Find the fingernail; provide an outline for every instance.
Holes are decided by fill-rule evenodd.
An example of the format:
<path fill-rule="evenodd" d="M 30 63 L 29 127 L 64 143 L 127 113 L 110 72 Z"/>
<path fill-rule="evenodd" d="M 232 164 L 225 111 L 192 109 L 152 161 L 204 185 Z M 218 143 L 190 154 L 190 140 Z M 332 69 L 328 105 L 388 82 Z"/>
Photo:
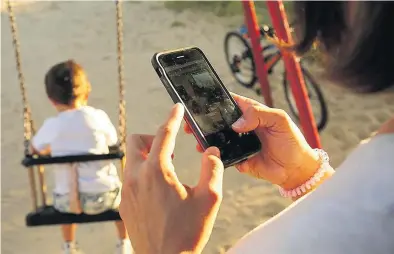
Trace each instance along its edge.
<path fill-rule="evenodd" d="M 173 110 L 174 110 L 178 113 L 183 115 L 184 113 L 184 107 L 182 103 L 177 103 L 173 106 Z"/>
<path fill-rule="evenodd" d="M 181 103 L 177 103 L 173 106 L 176 107 L 183 107 L 183 104 Z"/>
<path fill-rule="evenodd" d="M 240 117 L 232 126 L 236 128 L 241 128 L 245 126 L 245 119 L 242 117 Z"/>
<path fill-rule="evenodd" d="M 210 147 L 207 149 L 210 154 L 215 156 L 219 158 L 221 157 L 220 152 L 220 151 L 217 147 L 211 146 L 213 147 Z"/>

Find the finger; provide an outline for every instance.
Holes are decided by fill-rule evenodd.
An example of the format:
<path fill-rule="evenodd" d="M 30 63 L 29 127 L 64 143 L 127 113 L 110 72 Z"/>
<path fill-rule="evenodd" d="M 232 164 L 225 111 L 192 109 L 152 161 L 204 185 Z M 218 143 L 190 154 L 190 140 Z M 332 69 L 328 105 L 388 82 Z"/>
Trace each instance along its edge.
<path fill-rule="evenodd" d="M 197 151 L 201 153 L 205 152 L 204 151 L 204 150 L 199 143 L 198 145 L 197 143 L 196 147 Z"/>
<path fill-rule="evenodd" d="M 151 135 L 139 134 L 133 134 L 128 137 L 126 147 L 127 147 L 126 152 L 127 150 L 126 155 L 127 161 L 136 161 L 134 162 L 142 161 L 146 159 L 148 155 L 150 150 L 155 136 Z"/>
<path fill-rule="evenodd" d="M 182 185 L 187 192 L 190 193 L 192 190 L 193 189 L 189 186 L 185 184 L 182 184 Z"/>
<path fill-rule="evenodd" d="M 248 174 L 256 178 L 260 178 L 264 177 L 260 174 L 260 170 L 262 173 L 264 170 L 264 169 L 260 167 L 256 167 L 256 165 L 259 161 L 259 157 L 255 156 L 237 165 L 236 166 L 237 170 L 241 173 Z"/>
<path fill-rule="evenodd" d="M 183 126 L 185 133 L 190 134 L 192 134 L 192 130 L 189 125 L 188 123 L 185 123 Z"/>
<path fill-rule="evenodd" d="M 173 153 L 175 147 L 175 143 L 176 137 L 183 119 L 184 111 L 182 104 L 177 103 L 172 109 L 169 117 L 167 120 L 158 131 L 156 136 L 154 139 L 149 157 L 160 162 L 171 162 L 171 156 Z"/>
<path fill-rule="evenodd" d="M 282 128 L 286 125 L 288 126 L 291 122 L 290 118 L 285 111 L 281 110 L 282 109 L 277 109 L 266 107 L 260 104 L 256 104 L 250 105 L 250 103 L 244 112 L 243 116 L 236 121 L 232 126 L 235 131 L 240 133 L 244 132 L 248 132 L 254 130 L 258 128 L 269 128 L 275 130 Z"/>
<path fill-rule="evenodd" d="M 132 170 L 139 167 L 136 167 L 141 163 L 147 159 L 148 155 L 154 139 L 154 135 L 134 134 L 130 135 L 127 139 L 126 150 L 126 165 L 125 169 Z"/>
<path fill-rule="evenodd" d="M 220 159 L 220 152 L 218 148 L 214 147 L 210 147 L 204 152 L 202 160 L 202 164 L 199 182 L 196 188 L 196 192 L 200 194 L 213 194 L 213 197 L 221 197 L 224 168 L 222 161 Z"/>

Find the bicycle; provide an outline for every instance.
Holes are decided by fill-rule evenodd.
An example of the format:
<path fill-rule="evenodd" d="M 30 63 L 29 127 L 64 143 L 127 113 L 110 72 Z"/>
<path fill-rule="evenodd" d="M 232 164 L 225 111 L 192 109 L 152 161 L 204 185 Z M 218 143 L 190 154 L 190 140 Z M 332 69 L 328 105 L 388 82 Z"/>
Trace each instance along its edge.
<path fill-rule="evenodd" d="M 246 88 L 250 89 L 254 89 L 257 79 L 256 70 L 252 52 L 246 27 L 244 25 L 237 31 L 232 31 L 227 33 L 224 42 L 224 48 L 227 62 L 234 77 L 240 84 Z M 311 102 L 312 109 L 318 130 L 320 131 L 324 129 L 328 120 L 328 112 L 326 103 L 322 92 L 319 86 L 308 70 L 305 69 L 302 64 L 302 59 L 299 60 L 309 98 Z M 282 55 L 279 49 L 276 45 L 271 43 L 263 47 L 261 54 L 264 60 L 268 75 L 273 73 L 275 67 L 281 59 Z M 286 76 L 286 70 L 283 71 L 283 84 L 286 102 L 288 103 L 292 115 L 299 121 L 299 115 L 289 83 Z M 276 35 L 274 29 L 264 24 L 260 29 L 261 40 L 267 37 L 273 38 Z M 233 40 L 238 40 L 244 48 L 239 54 L 230 54 L 230 42 Z M 242 75 L 246 70 L 251 72 L 246 79 Z M 261 95 L 259 87 L 255 90 L 258 95 Z M 275 51 L 272 53 L 265 53 L 271 50 Z M 318 106 L 314 105 L 317 100 Z"/>

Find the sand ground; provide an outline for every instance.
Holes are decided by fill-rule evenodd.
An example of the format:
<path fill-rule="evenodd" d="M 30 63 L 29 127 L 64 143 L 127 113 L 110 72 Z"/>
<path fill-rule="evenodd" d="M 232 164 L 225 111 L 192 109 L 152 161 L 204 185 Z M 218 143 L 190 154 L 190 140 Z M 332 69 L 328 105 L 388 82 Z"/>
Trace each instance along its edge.
<path fill-rule="evenodd" d="M 52 64 L 73 57 L 86 68 L 93 85 L 91 104 L 107 111 L 113 121 L 117 123 L 117 109 L 115 15 L 115 5 L 111 2 L 39 2 L 21 5 L 16 9 L 21 42 L 23 64 L 30 101 L 37 127 L 48 116 L 55 113 L 44 95 L 43 75 Z M 223 20 L 209 15 L 189 12 L 177 13 L 164 9 L 162 3 L 149 2 L 139 3 L 124 3 L 125 53 L 125 63 L 127 91 L 128 132 L 152 133 L 163 120 L 172 103 L 151 67 L 150 58 L 154 52 L 172 48 L 195 45 L 203 49 L 231 91 L 259 99 L 254 93 L 237 85 L 230 74 L 224 59 L 223 48 L 223 38 L 229 28 Z M 2 211 L 2 254 L 60 253 L 60 232 L 57 227 L 25 228 L 24 216 L 31 209 L 27 173 L 20 165 L 22 153 L 22 108 L 16 74 L 7 16 L 2 12 L 1 22 L 1 71 L 2 75 L 1 112 L 2 126 L 1 139 L 2 159 L 1 163 L 2 195 L 1 199 Z M 224 187 L 224 201 L 211 239 L 204 253 L 222 253 L 245 233 L 285 208 L 290 203 L 279 197 L 276 188 L 266 182 L 247 177 L 230 168 L 226 171 Z M 393 93 L 379 94 L 372 96 L 355 95 L 322 81 L 324 93 L 329 106 L 330 116 L 329 124 L 321 135 L 323 145 L 330 155 L 334 166 L 338 165 L 354 147 L 394 113 Z M 114 227 L 111 222 L 81 226 L 78 232 L 78 239 L 84 252 L 98 254 L 113 253 L 116 239 Z M 180 179 L 188 184 L 194 184 L 198 178 L 200 156 L 194 150 L 195 140 L 180 132 L 176 149 L 175 163 Z M 270 79 L 276 106 L 287 109 L 280 84 L 280 77 L 273 75 Z M 51 179 L 49 171 L 47 178 L 50 186 Z"/>

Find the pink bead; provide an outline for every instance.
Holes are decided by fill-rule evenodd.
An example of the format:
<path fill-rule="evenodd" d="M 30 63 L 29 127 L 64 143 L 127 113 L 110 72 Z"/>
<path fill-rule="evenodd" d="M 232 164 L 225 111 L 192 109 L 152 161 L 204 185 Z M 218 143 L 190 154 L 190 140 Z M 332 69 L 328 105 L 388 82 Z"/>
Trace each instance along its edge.
<path fill-rule="evenodd" d="M 291 196 L 294 197 L 298 196 L 297 195 L 297 193 L 295 189 L 294 188 L 291 192 Z"/>

